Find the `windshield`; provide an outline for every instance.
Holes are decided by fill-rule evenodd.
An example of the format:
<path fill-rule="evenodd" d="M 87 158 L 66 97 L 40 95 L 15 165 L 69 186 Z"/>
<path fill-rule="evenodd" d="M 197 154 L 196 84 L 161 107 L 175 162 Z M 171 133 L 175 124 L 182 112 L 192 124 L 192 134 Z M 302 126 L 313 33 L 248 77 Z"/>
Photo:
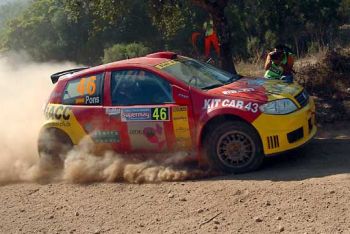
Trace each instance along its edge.
<path fill-rule="evenodd" d="M 157 65 L 156 67 L 168 73 L 178 79 L 193 87 L 199 88 L 205 90 L 218 87 L 232 82 L 240 78 L 238 75 L 234 75 L 216 68 L 208 64 L 192 59 L 180 56 L 177 59 L 165 62 Z"/>

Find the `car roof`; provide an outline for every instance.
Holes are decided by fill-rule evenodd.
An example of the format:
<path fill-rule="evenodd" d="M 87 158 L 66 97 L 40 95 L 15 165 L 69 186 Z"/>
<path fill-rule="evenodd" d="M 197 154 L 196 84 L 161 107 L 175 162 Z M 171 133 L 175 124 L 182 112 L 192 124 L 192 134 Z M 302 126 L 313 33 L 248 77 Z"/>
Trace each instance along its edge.
<path fill-rule="evenodd" d="M 63 76 L 60 80 L 73 78 L 80 77 L 85 75 L 94 74 L 108 70 L 110 70 L 122 67 L 134 66 L 138 66 L 143 67 L 148 66 L 153 67 L 159 64 L 170 60 L 176 58 L 177 54 L 172 52 L 158 52 L 156 53 L 150 54 L 143 57 L 122 60 L 110 63 L 97 66 L 85 69 L 75 73 Z"/>

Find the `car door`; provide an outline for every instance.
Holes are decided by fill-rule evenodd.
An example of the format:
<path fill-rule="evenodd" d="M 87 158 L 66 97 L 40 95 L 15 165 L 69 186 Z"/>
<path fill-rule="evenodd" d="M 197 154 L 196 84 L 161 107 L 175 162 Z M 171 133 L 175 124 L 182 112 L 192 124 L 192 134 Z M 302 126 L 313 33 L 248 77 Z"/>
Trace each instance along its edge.
<path fill-rule="evenodd" d="M 162 77 L 150 71 L 139 69 L 127 69 L 123 70 L 115 70 L 110 73 L 110 87 L 111 105 L 106 107 L 106 112 L 110 117 L 114 128 L 120 133 L 122 144 L 120 150 L 127 152 L 167 152 L 187 148 L 191 146 L 191 136 L 188 121 L 188 107 L 185 105 L 179 105 L 174 97 L 172 84 Z"/>

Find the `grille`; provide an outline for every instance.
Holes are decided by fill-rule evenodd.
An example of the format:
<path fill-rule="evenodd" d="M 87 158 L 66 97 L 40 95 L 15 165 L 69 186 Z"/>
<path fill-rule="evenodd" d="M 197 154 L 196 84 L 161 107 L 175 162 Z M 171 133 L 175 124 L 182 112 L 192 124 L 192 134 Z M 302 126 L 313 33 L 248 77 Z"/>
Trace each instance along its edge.
<path fill-rule="evenodd" d="M 303 127 L 299 128 L 298 129 L 287 134 L 288 141 L 289 143 L 293 143 L 304 137 Z"/>
<path fill-rule="evenodd" d="M 267 137 L 268 147 L 269 149 L 273 149 L 279 147 L 279 139 L 277 135 L 273 135 L 275 136 L 271 136 Z"/>
<path fill-rule="evenodd" d="M 306 106 L 308 103 L 309 99 L 309 95 L 305 89 L 303 89 L 303 91 L 296 95 L 295 98 L 300 105 L 302 107 Z"/>

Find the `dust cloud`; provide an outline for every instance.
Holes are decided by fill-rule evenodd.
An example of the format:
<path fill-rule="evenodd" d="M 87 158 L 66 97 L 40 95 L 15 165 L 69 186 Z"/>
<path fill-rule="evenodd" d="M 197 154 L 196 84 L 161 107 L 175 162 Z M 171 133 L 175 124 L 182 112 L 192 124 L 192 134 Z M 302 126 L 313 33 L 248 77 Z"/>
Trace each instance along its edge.
<path fill-rule="evenodd" d="M 88 143 L 81 142 L 79 145 L 69 152 L 66 159 L 62 176 L 62 180 L 74 183 L 107 182 L 118 182 L 141 183 L 154 183 L 164 181 L 180 181 L 190 179 L 196 179 L 208 176 L 208 173 L 198 169 L 173 168 L 173 162 L 146 160 L 145 161 L 135 160 L 138 155 L 128 155 L 123 157 L 113 152 L 107 152 L 102 156 L 94 156 L 89 149 Z M 178 163 L 187 157 L 187 153 L 183 152 L 179 152 L 170 156 L 176 158 Z"/>
<path fill-rule="evenodd" d="M 53 87 L 49 76 L 58 71 L 78 66 L 71 63 L 33 63 L 25 53 L 10 53 L 0 56 L 0 105 L 1 109 L 0 120 L 0 185 L 23 182 L 42 182 L 46 183 L 55 182 L 86 183 L 97 182 L 109 182 L 120 181 L 134 183 L 169 181 L 176 181 L 203 177 L 209 174 L 198 169 L 174 169 L 171 164 L 187 155 L 179 153 L 171 157 L 171 161 L 160 162 L 149 161 L 137 162 L 123 158 L 112 152 L 108 152 L 101 156 L 96 156 L 89 151 L 90 147 L 83 143 L 73 148 L 66 157 L 63 170 L 52 169 L 44 160 L 39 160 L 37 152 L 37 141 L 40 127 L 44 119 L 44 105 Z"/>
<path fill-rule="evenodd" d="M 70 63 L 55 64 L 57 63 L 42 63 L 40 64 L 32 62 L 28 56 L 24 53 L 8 53 L 0 55 L 0 106 L 1 110 L 0 119 L 0 184 L 21 181 L 31 181 L 36 177 L 40 176 L 41 170 L 35 166 L 38 160 L 37 151 L 37 140 L 40 127 L 43 121 L 43 107 L 53 87 L 50 79 L 50 75 L 65 68 L 75 66 Z"/>

